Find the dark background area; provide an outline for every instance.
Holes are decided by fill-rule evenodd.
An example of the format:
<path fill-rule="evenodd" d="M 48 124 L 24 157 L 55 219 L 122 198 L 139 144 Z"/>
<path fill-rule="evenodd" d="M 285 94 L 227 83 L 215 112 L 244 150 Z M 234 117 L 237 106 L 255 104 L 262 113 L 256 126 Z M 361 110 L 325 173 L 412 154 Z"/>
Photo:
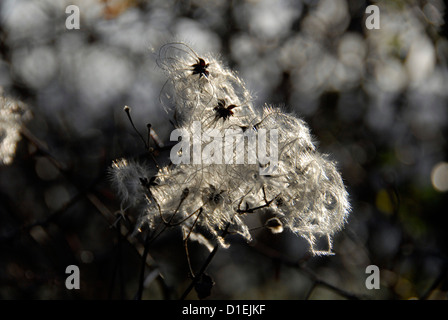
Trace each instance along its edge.
<path fill-rule="evenodd" d="M 142 248 L 142 239 L 126 236 L 125 224 L 114 223 L 121 204 L 107 177 L 107 169 L 116 158 L 137 156 L 145 150 L 123 111 L 123 105 L 131 106 L 135 124 L 142 133 L 149 122 L 163 141 L 167 141 L 172 128 L 159 102 L 159 96 L 166 79 L 155 63 L 157 49 L 166 42 L 183 40 L 200 54 L 212 52 L 243 79 L 255 97 L 255 105 L 262 107 L 265 103 L 281 106 L 305 120 L 319 143 L 319 149 L 337 161 L 353 207 L 346 228 L 336 235 L 334 247 L 336 256 L 308 257 L 306 241 L 291 234 L 273 235 L 260 230 L 251 244 L 232 236 L 230 249 L 218 251 L 207 271 L 215 283 L 209 299 L 447 299 L 448 156 L 447 151 L 448 98 L 448 70 L 447 9 L 442 0 L 412 1 L 297 0 L 267 1 L 150 1 L 128 0 L 99 1 L 3 0 L 0 4 L 0 83 L 4 96 L 24 103 L 33 117 L 17 128 L 21 136 L 13 160 L 5 164 L 5 153 L 0 155 L 0 299 L 133 299 L 139 290 Z M 177 299 L 191 282 L 180 232 L 172 230 L 150 245 L 142 299 Z M 368 30 L 365 26 L 365 7 L 374 3 L 380 8 L 380 30 Z M 372 263 L 380 268 L 381 290 L 366 290 L 366 267 Z M 67 290 L 65 268 L 73 264 L 80 267 L 81 285 L 79 290 Z M 67 30 L 65 9 L 70 3 L 80 7 L 80 30 Z M 209 252 L 191 242 L 190 251 L 194 268 L 199 269 Z M 9 118 L 0 112 L 0 144 L 7 141 Z M 187 298 L 198 299 L 194 290 Z"/>

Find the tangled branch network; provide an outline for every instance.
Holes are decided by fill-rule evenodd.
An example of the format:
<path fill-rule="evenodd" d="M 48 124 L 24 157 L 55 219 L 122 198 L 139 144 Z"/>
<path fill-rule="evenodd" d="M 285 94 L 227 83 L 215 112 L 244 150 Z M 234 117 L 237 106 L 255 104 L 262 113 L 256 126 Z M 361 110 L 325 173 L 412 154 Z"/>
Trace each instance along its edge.
<path fill-rule="evenodd" d="M 133 160 L 115 159 L 111 169 L 112 180 L 122 200 L 122 209 L 138 207 L 141 213 L 136 225 L 136 230 L 146 227 L 153 229 L 180 226 L 185 240 L 197 240 L 211 250 L 216 243 L 225 248 L 229 246 L 224 237 L 229 233 L 237 233 L 248 241 L 253 240 L 247 221 L 248 216 L 258 215 L 261 224 L 273 233 L 280 233 L 288 229 L 307 240 L 314 255 L 333 255 L 332 236 L 345 225 L 350 209 L 348 196 L 341 177 L 333 161 L 317 151 L 308 127 L 304 121 L 271 106 L 256 108 L 252 103 L 253 99 L 240 78 L 211 55 L 200 57 L 188 46 L 182 43 L 170 43 L 160 47 L 157 62 L 168 78 L 161 95 L 161 101 L 173 119 L 176 129 L 170 137 L 176 141 L 181 137 L 181 141 L 171 149 L 170 165 L 155 168 Z M 317 241 L 321 238 L 329 243 L 319 250 Z"/>

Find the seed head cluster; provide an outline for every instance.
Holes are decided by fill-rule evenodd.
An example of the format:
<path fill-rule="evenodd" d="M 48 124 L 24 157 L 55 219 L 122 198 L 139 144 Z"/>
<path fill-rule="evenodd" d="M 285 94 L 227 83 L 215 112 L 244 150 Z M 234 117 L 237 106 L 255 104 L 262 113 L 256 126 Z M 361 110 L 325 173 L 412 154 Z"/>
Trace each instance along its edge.
<path fill-rule="evenodd" d="M 181 227 L 185 239 L 196 240 L 212 249 L 214 241 L 225 247 L 229 246 L 222 233 L 237 233 L 248 241 L 253 239 L 246 220 L 248 216 L 258 215 L 262 226 L 274 233 L 290 231 L 306 239 L 314 255 L 332 255 L 332 236 L 345 225 L 350 209 L 347 192 L 334 162 L 326 155 L 318 152 L 306 122 L 277 108 L 266 106 L 258 108 L 253 105 L 253 98 L 240 78 L 211 55 L 199 57 L 190 47 L 182 43 L 170 43 L 160 47 L 157 62 L 168 78 L 161 94 L 162 103 L 171 116 L 176 127 L 194 136 L 194 123 L 200 123 L 202 130 L 210 130 L 223 136 L 230 130 L 238 130 L 258 138 L 264 128 L 266 133 L 277 129 L 278 137 L 275 143 L 278 159 L 275 166 L 251 161 L 247 155 L 241 163 L 233 162 L 229 164 L 212 162 L 171 164 L 155 170 L 155 166 L 122 159 L 114 161 L 111 170 L 112 180 L 122 200 L 122 209 L 139 206 L 141 213 L 136 229 L 144 227 L 155 228 L 159 225 Z M 241 143 L 246 156 L 254 146 L 243 140 L 235 143 Z M 316 241 L 323 237 L 329 244 L 323 249 L 318 249 Z M 203 151 L 209 147 L 209 141 L 203 141 L 199 148 Z M 270 135 L 266 134 L 267 145 L 274 145 Z M 273 151 L 267 147 L 267 155 Z M 234 158 L 241 156 L 235 152 Z"/>

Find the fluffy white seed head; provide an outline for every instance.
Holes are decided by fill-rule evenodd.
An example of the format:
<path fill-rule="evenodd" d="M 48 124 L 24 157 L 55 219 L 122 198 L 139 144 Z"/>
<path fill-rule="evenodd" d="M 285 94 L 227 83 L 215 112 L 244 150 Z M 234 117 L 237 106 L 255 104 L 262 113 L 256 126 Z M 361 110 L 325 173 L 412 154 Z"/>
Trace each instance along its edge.
<path fill-rule="evenodd" d="M 128 160 L 123 158 L 113 161 L 111 168 L 109 170 L 109 176 L 112 184 L 122 201 L 121 204 L 123 210 L 129 207 L 135 207 L 144 202 L 146 194 L 145 187 L 145 182 L 152 177 L 147 165 L 132 160 Z"/>
<path fill-rule="evenodd" d="M 144 196 L 145 205 L 139 227 L 143 224 L 153 227 L 161 222 L 169 226 L 181 226 L 184 237 L 189 237 L 211 248 L 211 240 L 225 247 L 229 246 L 221 236 L 224 228 L 237 233 L 249 241 L 253 238 L 245 221 L 247 215 L 262 214 L 263 210 L 269 210 L 271 216 L 264 224 L 273 234 L 289 230 L 307 240 L 314 254 L 332 254 L 332 236 L 346 224 L 350 209 L 347 192 L 335 164 L 329 157 L 318 152 L 307 124 L 302 120 L 277 108 L 269 106 L 260 109 L 253 107 L 251 95 L 242 80 L 232 71 L 226 68 L 216 59 L 209 55 L 200 56 L 187 45 L 180 43 L 172 43 L 164 46 L 159 50 L 158 64 L 169 78 L 161 93 L 162 100 L 172 116 L 177 128 L 192 138 L 203 135 L 208 131 L 222 137 L 231 130 L 246 133 L 246 137 L 238 143 L 231 140 L 221 142 L 223 147 L 239 145 L 239 151 L 230 155 L 231 162 L 204 161 L 172 164 L 159 170 L 153 177 L 158 181 L 142 191 L 141 177 L 149 177 L 146 166 L 118 159 L 112 166 L 112 180 L 124 202 L 134 206 Z M 267 143 L 278 148 L 275 169 L 266 174 L 261 174 L 266 165 L 258 157 L 254 163 L 248 155 L 260 148 L 249 143 L 250 136 L 257 140 L 263 133 Z M 202 156 L 214 140 L 210 137 L 207 141 L 199 139 L 198 150 Z M 325 237 L 329 246 L 324 250 L 315 248 L 318 237 Z M 277 137 L 264 133 L 278 131 Z M 266 156 L 272 156 L 275 149 L 269 150 Z M 216 149 L 210 156 L 216 156 Z M 198 134 L 198 125 L 202 131 Z"/>

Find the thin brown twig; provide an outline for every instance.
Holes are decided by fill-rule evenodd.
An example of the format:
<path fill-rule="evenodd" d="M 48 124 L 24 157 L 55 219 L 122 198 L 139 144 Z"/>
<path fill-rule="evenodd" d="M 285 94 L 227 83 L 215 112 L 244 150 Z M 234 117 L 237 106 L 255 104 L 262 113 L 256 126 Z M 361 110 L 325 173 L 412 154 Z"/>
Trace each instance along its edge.
<path fill-rule="evenodd" d="M 141 300 L 142 298 L 143 291 L 144 287 L 144 282 L 145 276 L 144 278 L 146 266 L 146 259 L 149 253 L 150 238 L 148 233 L 145 238 L 145 242 L 144 251 L 142 256 L 142 260 L 140 272 L 139 285 L 135 300 Z"/>

